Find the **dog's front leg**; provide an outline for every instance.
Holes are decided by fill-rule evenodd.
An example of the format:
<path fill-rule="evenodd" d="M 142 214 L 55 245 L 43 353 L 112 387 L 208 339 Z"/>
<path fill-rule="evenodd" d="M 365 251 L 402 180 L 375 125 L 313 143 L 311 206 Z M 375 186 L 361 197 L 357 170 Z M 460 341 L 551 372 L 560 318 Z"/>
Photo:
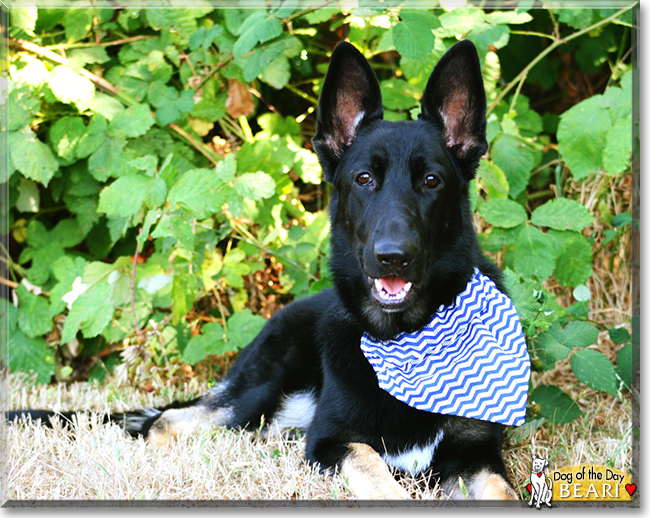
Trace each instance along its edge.
<path fill-rule="evenodd" d="M 531 494 L 530 501 L 528 503 L 529 506 L 532 506 L 535 495 L 535 490 L 531 485 Z"/>
<path fill-rule="evenodd" d="M 410 497 L 407 491 L 395 480 L 381 456 L 369 445 L 361 443 L 350 443 L 348 452 L 341 463 L 341 474 L 347 479 L 349 486 L 357 499 L 409 499 Z"/>

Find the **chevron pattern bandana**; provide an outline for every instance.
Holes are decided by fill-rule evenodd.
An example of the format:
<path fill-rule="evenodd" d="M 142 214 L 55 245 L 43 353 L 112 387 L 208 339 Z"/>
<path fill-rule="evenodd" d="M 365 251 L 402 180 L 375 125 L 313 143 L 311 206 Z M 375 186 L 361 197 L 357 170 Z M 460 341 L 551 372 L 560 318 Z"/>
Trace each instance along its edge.
<path fill-rule="evenodd" d="M 530 361 L 521 325 L 512 301 L 498 289 L 490 279 L 475 269 L 474 275 L 465 289 L 450 306 L 441 306 L 431 320 L 422 330 L 412 333 L 403 333 L 390 341 L 379 341 L 366 334 L 361 338 L 361 349 L 374 370 L 381 388 L 399 400 L 417 409 L 431 412 L 479 419 L 507 425 L 520 425 L 524 421 L 530 373 Z"/>

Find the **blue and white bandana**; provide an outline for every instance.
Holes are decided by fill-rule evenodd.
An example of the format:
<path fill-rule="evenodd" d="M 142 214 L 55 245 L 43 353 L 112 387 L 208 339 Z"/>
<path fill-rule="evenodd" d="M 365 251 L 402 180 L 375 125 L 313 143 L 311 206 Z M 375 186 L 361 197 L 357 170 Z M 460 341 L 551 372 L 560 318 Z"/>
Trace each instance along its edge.
<path fill-rule="evenodd" d="M 365 333 L 361 340 L 361 349 L 374 370 L 381 388 L 399 400 L 417 409 L 431 412 L 479 419 L 507 425 L 520 425 L 524 422 L 530 374 L 530 360 L 520 322 L 512 301 L 498 289 L 490 279 L 475 269 L 475 273 L 465 289 L 450 306 L 441 306 L 428 324 L 421 331 L 400 334 L 394 340 L 378 341 Z"/>

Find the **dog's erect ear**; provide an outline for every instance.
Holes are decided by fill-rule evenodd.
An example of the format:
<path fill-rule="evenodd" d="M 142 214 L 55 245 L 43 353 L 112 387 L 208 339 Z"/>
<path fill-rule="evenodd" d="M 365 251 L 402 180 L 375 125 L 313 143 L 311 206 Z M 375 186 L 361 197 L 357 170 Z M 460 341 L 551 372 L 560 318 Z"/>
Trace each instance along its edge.
<path fill-rule="evenodd" d="M 463 40 L 452 47 L 440 60 L 432 72 L 423 95 L 421 117 L 435 122 L 442 126 L 447 145 L 459 160 L 464 169 L 473 176 L 473 171 L 481 156 L 487 151 L 486 130 L 486 99 L 478 55 L 475 46 L 468 40 Z"/>
<path fill-rule="evenodd" d="M 354 140 L 360 127 L 369 121 L 383 118 L 382 98 L 378 81 L 366 58 L 352 45 L 341 41 L 334 50 L 320 97 L 317 130 L 313 143 L 326 175 L 331 174 L 331 170 Z"/>

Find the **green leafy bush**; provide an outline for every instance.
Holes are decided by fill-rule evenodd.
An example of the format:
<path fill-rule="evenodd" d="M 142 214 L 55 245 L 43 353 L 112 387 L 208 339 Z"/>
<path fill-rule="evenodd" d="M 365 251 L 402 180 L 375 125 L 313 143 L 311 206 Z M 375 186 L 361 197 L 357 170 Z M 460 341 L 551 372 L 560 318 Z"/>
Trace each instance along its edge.
<path fill-rule="evenodd" d="M 133 382 L 184 374 L 186 366 L 241 350 L 278 306 L 329 287 L 327 195 L 310 142 L 315 126 L 316 101 L 332 47 L 345 36 L 372 60 L 379 76 L 388 120 L 416 118 L 419 98 L 435 61 L 458 39 L 467 38 L 477 44 L 487 90 L 489 151 L 481 162 L 471 193 L 483 248 L 504 268 L 509 289 L 523 324 L 536 371 L 550 371 L 567 358 L 577 380 L 592 389 L 616 395 L 631 384 L 632 358 L 629 319 L 607 320 L 592 315 L 595 266 L 604 264 L 614 278 L 625 267 L 632 221 L 624 192 L 629 178 L 632 142 L 631 8 L 534 10 L 524 1 L 518 10 L 478 9 L 403 9 L 399 6 L 344 9 L 332 1 L 316 9 L 273 8 L 265 3 L 258 9 L 217 9 L 199 1 L 190 9 L 11 9 L 6 123 L 0 134 L 8 166 L 2 179 L 9 201 L 0 218 L 11 247 L 2 249 L 12 299 L 0 307 L 7 322 L 10 369 L 35 372 L 39 383 L 101 377 L 112 369 Z M 568 422 L 581 414 L 576 402 L 556 385 L 540 385 L 531 392 L 531 425 Z M 615 362 L 593 346 L 604 336 L 618 346 Z M 597 189 L 588 205 L 578 195 L 580 186 Z"/>

